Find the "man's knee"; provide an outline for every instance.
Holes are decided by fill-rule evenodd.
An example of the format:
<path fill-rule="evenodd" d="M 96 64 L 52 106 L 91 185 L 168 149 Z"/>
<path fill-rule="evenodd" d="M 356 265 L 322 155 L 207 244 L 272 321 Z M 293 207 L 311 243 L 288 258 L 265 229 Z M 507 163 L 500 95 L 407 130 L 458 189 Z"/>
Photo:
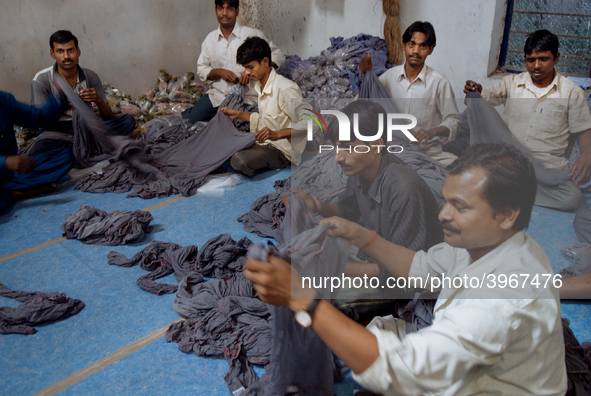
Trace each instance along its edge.
<path fill-rule="evenodd" d="M 577 209 L 582 205 L 583 199 L 583 195 L 581 191 L 578 187 L 571 189 L 572 191 L 571 193 L 566 196 L 565 195 L 564 204 L 564 210 L 573 210 Z"/>
<path fill-rule="evenodd" d="M 130 114 L 124 114 L 120 116 L 121 118 L 121 129 L 127 133 L 125 134 L 128 134 L 132 132 L 136 125 L 136 121 L 134 117 Z"/>
<path fill-rule="evenodd" d="M 231 165 L 234 170 L 242 172 L 250 177 L 254 174 L 253 170 L 249 166 L 248 156 L 245 149 L 241 151 L 237 152 L 231 157 L 230 162 Z"/>

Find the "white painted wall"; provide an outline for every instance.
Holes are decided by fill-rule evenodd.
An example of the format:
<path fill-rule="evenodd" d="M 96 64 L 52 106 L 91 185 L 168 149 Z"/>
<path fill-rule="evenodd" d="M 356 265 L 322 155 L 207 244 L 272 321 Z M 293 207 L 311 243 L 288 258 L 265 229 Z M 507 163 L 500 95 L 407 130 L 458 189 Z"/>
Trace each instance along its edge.
<path fill-rule="evenodd" d="M 437 36 L 437 45 L 432 55 L 427 59 L 427 63 L 447 76 L 457 96 L 463 96 L 462 90 L 467 79 L 473 79 L 488 87 L 494 80 L 486 77 L 496 69 L 504 25 L 507 0 L 401 0 L 401 10 L 400 19 L 402 32 L 413 22 L 418 20 L 432 22 Z M 250 16 L 241 15 L 243 21 L 260 29 L 288 54 L 297 54 L 304 58 L 317 55 L 330 45 L 329 38 L 335 36 L 349 37 L 363 32 L 384 38 L 383 27 L 385 20 L 381 0 L 299 0 L 290 2 L 283 0 L 241 0 L 241 12 Z"/>
<path fill-rule="evenodd" d="M 104 82 L 110 82 L 135 97 L 154 85 L 158 69 L 165 68 L 172 74 L 195 70 L 201 42 L 209 32 L 217 26 L 214 10 L 213 0 L 100 0 L 3 0 L 0 15 L 0 89 L 14 93 L 20 100 L 28 100 L 30 82 L 35 73 L 53 63 L 49 55 L 48 38 L 57 29 L 68 29 L 78 36 L 82 53 L 81 64 L 97 72 Z M 438 43 L 434 52 L 427 60 L 428 64 L 446 75 L 450 80 L 457 96 L 463 96 L 462 89 L 466 78 L 474 79 L 486 86 L 493 81 L 486 77 L 495 69 L 505 16 L 505 0 L 401 0 L 401 25 L 403 29 L 416 20 L 429 20 L 436 29 Z M 287 54 L 297 54 L 304 58 L 317 55 L 330 45 L 329 38 L 333 36 L 351 37 L 361 32 L 383 37 L 384 17 L 381 0 L 241 0 L 240 21 L 261 30 Z"/>
<path fill-rule="evenodd" d="M 164 68 L 172 74 L 196 70 L 196 63 L 203 39 L 212 30 L 217 27 L 213 0 L 23 0 L 1 0 L 0 23 L 0 89 L 11 92 L 19 99 L 28 101 L 31 81 L 36 72 L 53 64 L 49 51 L 49 37 L 55 31 L 62 29 L 70 30 L 78 37 L 81 53 L 80 64 L 97 72 L 103 81 L 112 83 L 118 88 L 135 97 L 155 85 L 159 69 Z"/>

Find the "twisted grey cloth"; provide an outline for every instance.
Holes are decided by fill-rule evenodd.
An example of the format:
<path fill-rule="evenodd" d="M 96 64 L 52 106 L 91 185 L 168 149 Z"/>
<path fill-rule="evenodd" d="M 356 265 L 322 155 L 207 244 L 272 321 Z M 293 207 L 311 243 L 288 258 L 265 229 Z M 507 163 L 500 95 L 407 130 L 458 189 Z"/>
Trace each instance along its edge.
<path fill-rule="evenodd" d="M 67 215 L 65 220 L 61 227 L 64 232 L 63 236 L 69 239 L 77 239 L 87 244 L 104 245 L 120 245 L 130 243 L 138 242 L 144 237 L 145 233 L 151 232 L 154 228 L 149 223 L 154 219 L 150 212 L 138 210 L 132 212 L 115 210 L 109 213 L 90 206 L 81 206 L 79 210 L 73 215 Z"/>
<path fill-rule="evenodd" d="M 0 297 L 11 298 L 23 303 L 16 308 L 6 307 L 0 307 L 0 334 L 22 334 L 26 335 L 35 334 L 36 330 L 33 326 L 46 322 L 66 319 L 79 313 L 86 306 L 83 302 L 79 300 L 66 297 L 64 293 L 52 293 L 12 291 L 4 285 L 0 284 Z"/>
<path fill-rule="evenodd" d="M 177 285 L 155 282 L 155 280 L 173 274 L 178 282 L 190 275 L 196 275 L 220 278 L 242 271 L 244 258 L 248 248 L 253 243 L 245 237 L 236 242 L 227 234 L 222 234 L 207 241 L 199 252 L 195 244 L 184 247 L 174 243 L 156 241 L 152 241 L 149 246 L 137 253 L 130 260 L 120 253 L 111 251 L 107 256 L 108 264 L 126 267 L 130 267 L 140 263 L 140 268 L 152 272 L 138 279 L 137 284 L 144 291 L 157 295 L 174 293 L 179 289 Z"/>
<path fill-rule="evenodd" d="M 271 306 L 273 343 L 270 365 L 267 370 L 266 379 L 249 390 L 248 395 L 319 394 L 332 395 L 335 376 L 332 352 L 311 328 L 305 328 L 296 322 L 290 308 Z M 326 233 L 330 224 L 317 225 L 316 218 L 299 196 L 291 196 L 282 228 L 285 242 L 277 249 L 259 245 L 250 246 L 248 257 L 262 261 L 267 261 L 269 255 L 276 255 L 286 260 L 304 277 L 341 276 L 345 270 L 348 252 L 347 244 L 342 239 L 330 237 Z M 336 298 L 338 291 L 333 292 L 327 289 L 318 289 L 319 295 L 329 299 Z"/>

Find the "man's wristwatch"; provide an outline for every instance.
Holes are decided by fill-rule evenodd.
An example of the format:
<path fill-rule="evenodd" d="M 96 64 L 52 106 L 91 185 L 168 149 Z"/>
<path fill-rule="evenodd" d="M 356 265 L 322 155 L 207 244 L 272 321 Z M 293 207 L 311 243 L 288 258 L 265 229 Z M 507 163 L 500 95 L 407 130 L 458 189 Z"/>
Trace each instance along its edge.
<path fill-rule="evenodd" d="M 296 311 L 295 314 L 295 319 L 302 327 L 306 328 L 312 325 L 312 318 L 311 316 L 315 310 L 322 299 L 314 299 L 304 310 Z"/>

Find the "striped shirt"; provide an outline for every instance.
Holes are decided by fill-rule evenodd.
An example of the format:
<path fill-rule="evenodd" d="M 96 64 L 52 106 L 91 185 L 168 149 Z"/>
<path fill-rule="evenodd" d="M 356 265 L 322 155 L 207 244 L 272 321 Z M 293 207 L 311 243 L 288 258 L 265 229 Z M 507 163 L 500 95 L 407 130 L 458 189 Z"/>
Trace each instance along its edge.
<path fill-rule="evenodd" d="M 374 230 L 383 238 L 395 244 L 400 245 L 412 250 L 426 250 L 443 240 L 442 230 L 438 218 L 438 207 L 430 189 L 422 178 L 402 161 L 393 154 L 386 154 L 381 157 L 381 161 L 377 176 L 371 186 L 368 180 L 358 174 L 349 177 L 345 190 L 340 196 L 337 203 L 342 217 L 359 223 L 369 229 Z M 390 276 L 380 267 L 380 277 Z"/>
<path fill-rule="evenodd" d="M 587 106 L 585 93 L 578 85 L 556 72 L 554 79 L 547 90 L 539 91 L 541 96 L 536 95 L 536 89 L 528 72 L 515 75 L 510 75 L 482 91 L 482 97 L 495 106 L 505 104 L 503 118 L 512 133 L 546 168 L 564 170 L 568 169 L 568 162 L 563 155 L 568 145 L 568 139 L 571 133 L 579 133 L 591 129 L 591 114 Z"/>

